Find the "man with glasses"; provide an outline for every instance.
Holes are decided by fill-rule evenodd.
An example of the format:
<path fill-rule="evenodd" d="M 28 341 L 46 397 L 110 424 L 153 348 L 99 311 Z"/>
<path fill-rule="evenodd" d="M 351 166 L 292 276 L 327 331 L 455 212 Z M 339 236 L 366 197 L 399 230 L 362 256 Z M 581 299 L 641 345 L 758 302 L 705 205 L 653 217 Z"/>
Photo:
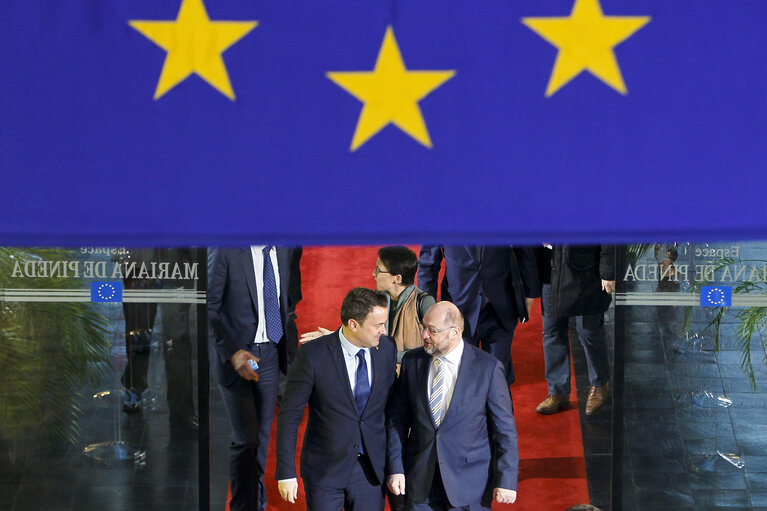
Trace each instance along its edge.
<path fill-rule="evenodd" d="M 399 379 L 390 406 L 390 420 L 395 436 L 389 444 L 389 465 L 391 474 L 387 480 L 388 489 L 395 494 L 406 494 L 408 509 L 421 510 L 490 509 L 492 499 L 499 503 L 513 503 L 516 499 L 518 468 L 517 436 L 509 390 L 501 364 L 492 356 L 464 341 L 462 337 L 464 321 L 459 309 L 450 302 L 438 302 L 426 314 L 423 321 L 423 348 L 411 350 L 404 356 Z"/>

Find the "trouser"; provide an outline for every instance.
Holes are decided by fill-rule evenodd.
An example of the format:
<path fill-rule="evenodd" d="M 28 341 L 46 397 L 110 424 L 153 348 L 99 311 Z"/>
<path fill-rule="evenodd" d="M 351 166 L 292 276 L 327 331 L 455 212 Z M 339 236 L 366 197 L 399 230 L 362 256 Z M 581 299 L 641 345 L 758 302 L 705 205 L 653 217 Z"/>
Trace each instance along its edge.
<path fill-rule="evenodd" d="M 543 317 L 543 343 L 545 363 L 545 376 L 548 383 L 548 394 L 561 396 L 569 395 L 571 390 L 569 326 L 569 317 L 547 317 L 545 308 L 550 299 L 551 285 L 545 284 L 542 291 Z M 577 333 L 585 352 L 591 386 L 601 386 L 609 381 L 610 371 L 604 328 L 604 313 L 576 316 Z"/>
<path fill-rule="evenodd" d="M 500 361 L 504 369 L 507 381 L 510 386 L 515 381 L 511 349 L 514 332 L 515 327 L 509 331 L 502 323 L 491 303 L 487 303 L 482 308 L 480 312 L 476 331 L 473 337 L 467 339 L 472 344 L 493 355 Z"/>
<path fill-rule="evenodd" d="M 344 488 L 338 488 L 320 487 L 306 484 L 305 492 L 308 511 L 383 511 L 385 502 L 383 485 L 377 479 L 367 455 L 362 454 L 357 456 L 348 482 Z"/>
<path fill-rule="evenodd" d="M 473 503 L 474 504 L 458 507 L 453 507 L 450 503 L 446 493 L 438 466 L 437 465 L 432 481 L 430 491 L 425 501 L 421 503 L 408 502 L 407 507 L 408 511 L 490 511 L 490 506 L 483 506 L 481 502 Z"/>
<path fill-rule="evenodd" d="M 267 502 L 264 475 L 268 451 L 270 432 L 274 415 L 279 376 L 279 362 L 277 345 L 271 342 L 261 344 L 255 344 L 251 351 L 256 357 L 260 358 L 258 371 L 259 377 L 258 382 L 249 381 L 239 377 L 230 386 L 219 385 L 224 405 L 228 415 L 232 432 L 230 448 L 230 477 L 232 497 L 230 503 L 230 511 L 265 511 Z"/>
<path fill-rule="evenodd" d="M 122 378 L 123 386 L 140 393 L 147 389 L 147 378 L 150 355 L 152 333 L 157 312 L 157 303 L 123 303 L 123 308 L 125 320 L 126 360 Z"/>
<path fill-rule="evenodd" d="M 191 304 L 179 303 L 164 303 L 160 305 L 163 336 L 163 351 L 167 383 L 167 400 L 171 417 L 185 418 L 194 415 L 194 397 L 192 363 L 192 340 L 190 325 Z"/>

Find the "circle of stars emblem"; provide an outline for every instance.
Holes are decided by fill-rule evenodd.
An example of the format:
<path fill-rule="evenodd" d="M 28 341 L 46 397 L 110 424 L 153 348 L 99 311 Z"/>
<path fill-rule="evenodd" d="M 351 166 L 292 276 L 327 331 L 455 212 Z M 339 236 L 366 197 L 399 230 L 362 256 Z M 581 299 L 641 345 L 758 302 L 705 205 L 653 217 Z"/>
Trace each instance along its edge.
<path fill-rule="evenodd" d="M 116 288 L 111 284 L 107 283 L 103 283 L 98 286 L 97 290 L 97 294 L 100 299 L 105 300 L 110 300 L 114 298 L 116 294 Z"/>
<path fill-rule="evenodd" d="M 708 289 L 706 296 L 707 302 L 713 305 L 725 305 L 725 295 L 722 289 L 718 288 L 719 287 L 715 287 L 709 290 Z"/>

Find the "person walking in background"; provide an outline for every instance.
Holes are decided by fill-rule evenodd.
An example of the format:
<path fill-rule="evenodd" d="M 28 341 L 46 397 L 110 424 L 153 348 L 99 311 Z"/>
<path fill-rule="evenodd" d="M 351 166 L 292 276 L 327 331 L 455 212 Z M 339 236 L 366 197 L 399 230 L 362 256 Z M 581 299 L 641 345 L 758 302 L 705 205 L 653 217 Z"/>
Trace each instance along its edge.
<path fill-rule="evenodd" d="M 389 246 L 380 248 L 373 272 L 377 291 L 384 293 L 387 298 L 387 307 L 388 311 L 386 327 L 387 335 L 394 339 L 397 347 L 399 364 L 406 351 L 423 345 L 421 321 L 428 310 L 435 302 L 433 296 L 415 286 L 415 278 L 418 267 L 418 258 L 412 250 L 403 246 Z M 331 333 L 328 329 L 319 326 L 318 330 L 301 335 L 300 342 L 306 342 Z"/>
<path fill-rule="evenodd" d="M 495 356 L 503 364 L 508 384 L 514 383 L 514 376 L 511 348 L 514 333 L 518 320 L 529 315 L 534 299 L 540 296 L 540 287 L 534 249 L 527 247 L 493 246 L 423 246 L 420 252 L 418 278 L 419 286 L 427 293 L 436 296 L 440 267 L 444 255 L 449 295 L 466 320 L 465 339 L 470 343 Z M 525 296 L 517 296 L 514 286 L 514 268 L 518 268 L 518 274 L 521 281 L 520 292 Z"/>
<path fill-rule="evenodd" d="M 297 500 L 298 488 L 295 460 L 298 430 L 307 403 L 309 414 L 301 454 L 301 476 L 304 482 L 307 508 L 311 511 L 375 511 L 384 509 L 384 472 L 387 450 L 386 407 L 395 378 L 396 349 L 392 340 L 384 335 L 388 313 L 386 297 L 381 293 L 357 286 L 346 295 L 341 308 L 342 327 L 336 331 L 303 345 L 289 371 L 278 418 L 277 435 L 276 477 L 281 498 L 293 504 Z"/>
<path fill-rule="evenodd" d="M 615 289 L 615 247 L 611 245 L 594 246 L 544 245 L 538 252 L 542 279 L 543 344 L 545 363 L 545 376 L 548 383 L 548 395 L 535 410 L 542 414 L 552 414 L 570 407 L 570 365 L 569 316 L 576 316 L 578 336 L 585 352 L 591 386 L 585 409 L 587 416 L 596 413 L 606 402 L 609 388 L 610 370 L 604 327 L 604 313 L 609 307 L 612 293 Z"/>
<path fill-rule="evenodd" d="M 125 333 L 126 361 L 121 381 L 124 387 L 121 394 L 122 409 L 127 413 L 134 413 L 141 410 L 142 400 L 148 388 L 148 374 L 152 343 L 152 335 L 158 308 L 158 303 L 122 303 L 125 321 Z M 149 265 L 155 260 L 155 249 L 131 249 L 113 259 L 119 264 L 133 263 Z M 162 286 L 162 282 L 156 279 L 131 277 L 123 279 L 124 289 L 157 289 Z"/>
<path fill-rule="evenodd" d="M 398 363 L 400 363 L 405 352 L 423 345 L 422 336 L 422 320 L 428 310 L 435 302 L 433 296 L 415 286 L 414 282 L 418 266 L 418 258 L 414 252 L 405 246 L 388 246 L 380 249 L 373 274 L 376 284 L 376 289 L 387 295 L 389 312 L 387 326 L 387 332 L 396 342 L 398 353 Z"/>
<path fill-rule="evenodd" d="M 424 318 L 423 347 L 409 351 L 403 358 L 400 375 L 391 401 L 389 418 L 394 438 L 389 447 L 389 476 L 386 484 L 392 493 L 406 495 L 408 509 L 446 511 L 456 509 L 467 510 L 490 509 L 491 500 L 501 503 L 512 503 L 516 500 L 519 458 L 517 448 L 517 435 L 509 390 L 501 363 L 493 357 L 464 341 L 462 337 L 464 321 L 458 308 L 450 302 L 439 302 L 429 310 Z"/>
<path fill-rule="evenodd" d="M 286 336 L 289 321 L 295 321 L 294 285 L 291 280 L 297 277 L 296 251 L 291 248 L 268 246 L 252 246 L 247 248 L 213 249 L 209 252 L 207 302 L 211 344 L 211 366 L 219 387 L 231 426 L 230 467 L 231 494 L 230 509 L 234 511 L 264 511 L 267 505 L 264 476 L 270 432 L 274 413 L 280 369 L 286 370 L 288 359 Z"/>
<path fill-rule="evenodd" d="M 163 351 L 167 381 L 167 398 L 171 428 L 192 431 L 197 430 L 199 422 L 195 412 L 192 361 L 193 348 L 191 343 L 194 336 L 190 321 L 194 316 L 193 305 L 188 303 L 172 303 L 164 302 L 159 304 L 163 338 Z M 187 248 L 161 248 L 156 250 L 158 259 L 173 264 L 192 265 L 196 262 L 195 249 Z M 162 283 L 164 289 L 193 290 L 197 288 L 196 279 L 178 279 L 174 281 Z"/>

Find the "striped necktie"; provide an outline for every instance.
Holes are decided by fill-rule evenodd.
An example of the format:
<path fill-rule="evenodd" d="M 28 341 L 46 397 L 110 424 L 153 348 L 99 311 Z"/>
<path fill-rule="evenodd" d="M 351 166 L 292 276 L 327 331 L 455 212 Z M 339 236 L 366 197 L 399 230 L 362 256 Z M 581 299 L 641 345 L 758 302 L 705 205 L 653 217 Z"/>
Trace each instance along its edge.
<path fill-rule="evenodd" d="M 439 426 L 444 415 L 445 401 L 445 382 L 443 364 L 443 360 L 440 358 L 433 358 L 434 368 L 434 375 L 431 387 L 431 396 L 429 401 L 432 415 L 436 426 Z"/>

